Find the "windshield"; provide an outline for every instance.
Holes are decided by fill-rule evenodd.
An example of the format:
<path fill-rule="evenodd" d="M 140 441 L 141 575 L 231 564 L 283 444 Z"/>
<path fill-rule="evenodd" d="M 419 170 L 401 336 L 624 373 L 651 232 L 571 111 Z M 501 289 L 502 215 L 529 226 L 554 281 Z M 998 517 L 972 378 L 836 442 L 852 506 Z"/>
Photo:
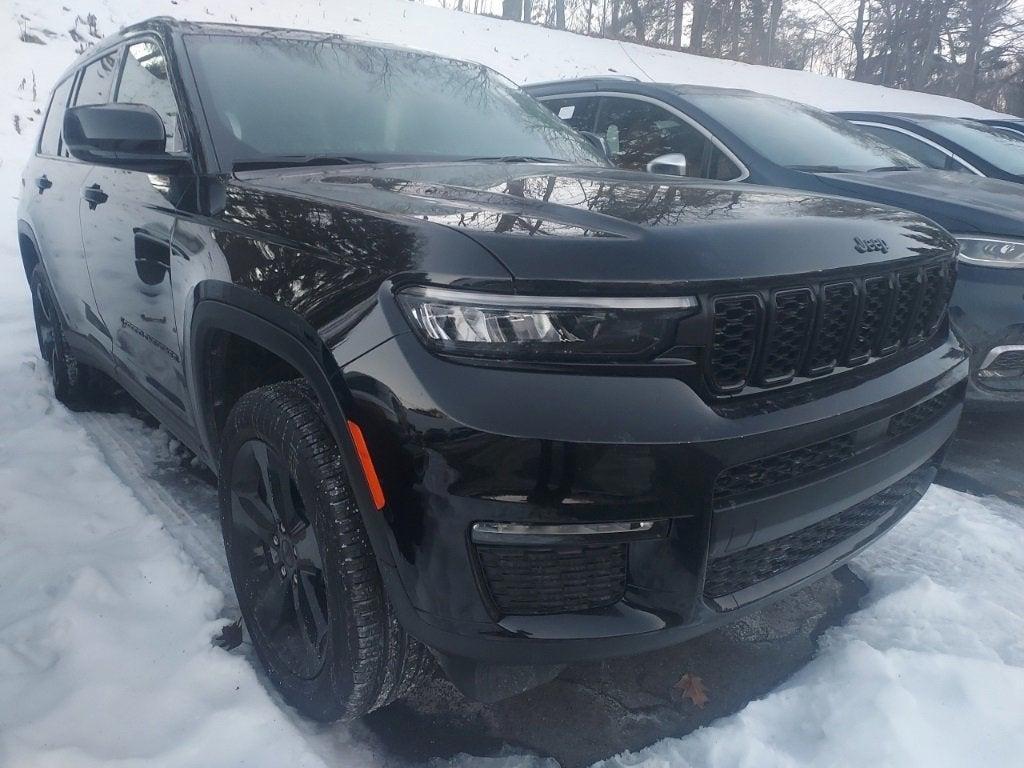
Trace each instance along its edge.
<path fill-rule="evenodd" d="M 687 94 L 687 99 L 733 133 L 754 151 L 773 163 L 793 169 L 819 172 L 867 171 L 885 169 L 922 167 L 916 160 L 876 139 L 846 121 L 818 109 L 786 100 L 766 96 L 741 94 Z"/>
<path fill-rule="evenodd" d="M 498 74 L 482 66 L 414 52 L 329 40 L 188 35 L 186 45 L 197 77 L 203 108 L 211 124 L 217 155 L 227 165 L 287 158 L 337 158 L 368 161 L 530 157 L 603 165 L 607 162 L 588 141 L 566 126 L 547 109 Z"/>
<path fill-rule="evenodd" d="M 921 126 L 953 142 L 1004 172 L 1017 175 L 1024 175 L 1024 135 L 1001 131 L 984 125 L 957 119 L 927 118 L 917 120 Z"/>

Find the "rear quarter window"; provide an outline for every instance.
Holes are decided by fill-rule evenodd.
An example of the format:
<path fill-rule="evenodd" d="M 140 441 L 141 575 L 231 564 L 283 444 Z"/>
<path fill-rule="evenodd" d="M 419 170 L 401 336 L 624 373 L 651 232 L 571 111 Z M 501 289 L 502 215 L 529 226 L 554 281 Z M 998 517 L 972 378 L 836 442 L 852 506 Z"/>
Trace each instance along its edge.
<path fill-rule="evenodd" d="M 57 156 L 60 149 L 60 142 L 63 117 L 74 78 L 72 75 L 58 85 L 54 90 L 42 130 L 39 146 L 39 153 L 44 155 Z"/>
<path fill-rule="evenodd" d="M 89 65 L 84 69 L 81 81 L 75 101 L 76 106 L 100 104 L 104 104 L 108 102 L 115 77 L 117 60 L 116 56 L 112 53 L 102 57 Z"/>

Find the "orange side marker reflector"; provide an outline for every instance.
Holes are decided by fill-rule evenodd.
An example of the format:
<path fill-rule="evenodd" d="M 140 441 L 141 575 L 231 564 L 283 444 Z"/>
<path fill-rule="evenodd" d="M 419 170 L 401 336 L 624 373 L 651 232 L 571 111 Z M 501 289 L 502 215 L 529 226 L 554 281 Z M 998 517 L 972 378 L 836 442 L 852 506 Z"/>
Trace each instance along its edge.
<path fill-rule="evenodd" d="M 353 441 L 355 449 L 370 491 L 372 500 L 376 509 L 381 510 L 385 505 L 385 495 L 375 468 L 361 429 L 356 423 L 350 420 L 348 424 L 348 429 Z"/>

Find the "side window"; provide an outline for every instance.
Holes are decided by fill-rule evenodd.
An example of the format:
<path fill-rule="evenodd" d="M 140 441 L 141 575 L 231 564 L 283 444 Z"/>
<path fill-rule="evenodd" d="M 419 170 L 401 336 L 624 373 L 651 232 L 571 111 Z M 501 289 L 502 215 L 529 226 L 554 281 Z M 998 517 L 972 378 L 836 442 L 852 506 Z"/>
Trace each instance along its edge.
<path fill-rule="evenodd" d="M 927 167 L 935 169 L 947 169 L 947 160 L 951 159 L 945 152 L 922 141 L 899 131 L 872 125 L 859 125 L 861 129 L 888 145 L 898 149 L 922 163 Z"/>
<path fill-rule="evenodd" d="M 121 103 L 143 104 L 151 107 L 163 118 L 167 140 L 167 151 L 174 152 L 184 150 L 179 121 L 179 111 L 168 73 L 166 58 L 158 43 L 145 41 L 130 45 L 124 58 L 123 70 L 115 101 Z"/>
<path fill-rule="evenodd" d="M 39 147 L 40 154 L 54 156 L 59 154 L 61 132 L 64 114 L 71 88 L 74 81 L 74 76 L 70 76 L 56 87 L 53 93 L 42 130 Z"/>
<path fill-rule="evenodd" d="M 108 102 L 115 74 L 116 58 L 115 54 L 109 54 L 88 65 L 84 70 L 75 100 L 75 106 L 103 104 Z"/>
<path fill-rule="evenodd" d="M 687 176 L 721 180 L 735 178 L 740 175 L 739 169 L 702 133 L 689 123 L 655 104 L 634 99 L 610 97 L 603 100 L 595 131 L 606 140 L 613 160 L 621 167 L 644 171 L 648 162 L 661 155 L 672 153 L 683 154 L 687 159 Z"/>
<path fill-rule="evenodd" d="M 593 131 L 598 102 L 598 97 L 577 97 L 546 99 L 542 103 L 552 111 L 561 119 L 577 131 Z"/>

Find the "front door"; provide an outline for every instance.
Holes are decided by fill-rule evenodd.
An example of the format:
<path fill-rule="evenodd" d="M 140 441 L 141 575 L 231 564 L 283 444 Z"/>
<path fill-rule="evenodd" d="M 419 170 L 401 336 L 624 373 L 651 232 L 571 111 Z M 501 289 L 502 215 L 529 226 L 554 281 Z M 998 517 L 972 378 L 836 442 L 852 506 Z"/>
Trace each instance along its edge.
<path fill-rule="evenodd" d="M 194 187 L 192 177 L 178 177 L 96 166 L 82 187 L 81 218 L 83 240 L 100 311 L 113 336 L 114 358 L 127 387 L 165 418 L 190 424 L 187 411 L 178 322 L 173 300 L 170 249 L 175 225 L 177 205 Z M 168 152 L 181 151 L 178 112 L 163 52 L 158 43 L 147 39 L 125 46 L 121 75 L 113 100 L 122 103 L 144 104 L 154 109 L 164 118 Z"/>

